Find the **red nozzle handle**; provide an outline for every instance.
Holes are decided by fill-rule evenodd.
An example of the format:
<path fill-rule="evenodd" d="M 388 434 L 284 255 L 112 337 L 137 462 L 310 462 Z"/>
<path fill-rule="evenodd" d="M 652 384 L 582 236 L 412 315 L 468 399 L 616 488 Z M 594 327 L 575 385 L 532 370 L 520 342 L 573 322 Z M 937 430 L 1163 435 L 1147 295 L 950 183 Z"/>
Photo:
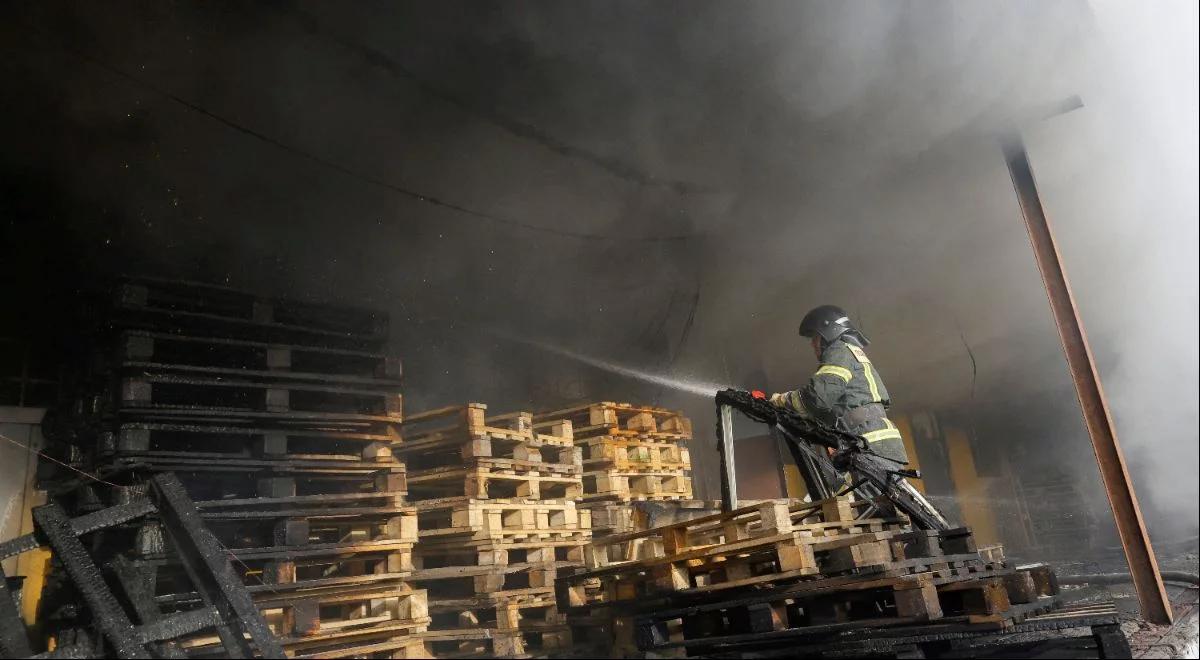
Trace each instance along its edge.
<path fill-rule="evenodd" d="M 753 390 L 751 393 L 752 397 L 756 399 L 766 399 L 767 397 L 764 391 L 758 390 Z"/>

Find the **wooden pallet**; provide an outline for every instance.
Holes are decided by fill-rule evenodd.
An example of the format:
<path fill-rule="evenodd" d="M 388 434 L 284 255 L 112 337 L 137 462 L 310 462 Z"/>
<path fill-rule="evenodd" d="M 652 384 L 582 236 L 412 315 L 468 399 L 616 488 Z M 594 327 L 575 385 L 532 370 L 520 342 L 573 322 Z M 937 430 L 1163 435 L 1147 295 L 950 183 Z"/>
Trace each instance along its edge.
<path fill-rule="evenodd" d="M 897 626 L 948 618 L 971 624 L 1009 625 L 1053 605 L 1057 591 L 1052 571 L 1043 566 L 1010 568 L 996 549 L 977 550 L 968 529 L 933 532 L 910 530 L 903 520 L 856 520 L 859 504 L 838 497 L 815 503 L 773 501 L 646 531 L 600 537 L 589 548 L 589 570 L 561 572 L 555 586 L 559 604 L 572 617 L 609 619 L 615 647 L 630 649 L 636 636 L 642 650 L 688 649 L 688 653 L 706 655 L 712 639 L 731 640 L 829 626 Z M 599 548 L 628 548 L 628 542 L 657 538 L 664 554 L 648 558 L 613 557 Z"/>
<path fill-rule="evenodd" d="M 122 378 L 116 404 L 123 415 L 152 414 L 159 410 L 182 414 L 197 414 L 205 411 L 221 413 L 251 412 L 356 415 L 386 417 L 398 422 L 402 415 L 401 395 L 390 386 L 381 390 L 365 380 L 355 383 L 312 382 L 289 380 L 252 380 L 245 375 L 227 377 L 147 369 L 136 375 L 127 373 Z"/>
<path fill-rule="evenodd" d="M 276 634 L 285 637 L 315 637 L 331 631 L 361 631 L 401 622 L 424 629 L 431 622 L 425 590 L 413 589 L 400 581 L 363 587 L 355 585 L 296 590 L 275 594 L 257 594 L 255 602 Z"/>
<path fill-rule="evenodd" d="M 933 580 L 927 573 L 892 578 L 836 584 L 832 580 L 807 582 L 790 589 L 787 596 L 751 597 L 673 609 L 667 608 L 635 617 L 628 625 L 635 628 L 635 639 L 643 651 L 664 652 L 687 649 L 690 654 L 763 650 L 774 646 L 793 649 L 804 640 L 836 639 L 856 630 L 873 631 L 883 639 L 904 636 L 904 631 L 937 624 L 946 629 L 956 625 L 977 630 L 994 630 L 998 627 L 1011 627 L 1057 606 L 1060 599 L 1051 594 L 1039 595 L 1023 603 L 1013 603 L 999 578 L 981 579 Z"/>
<path fill-rule="evenodd" d="M 375 657 L 402 658 L 430 658 L 424 636 L 427 625 L 406 621 L 370 625 L 347 625 L 343 622 L 333 622 L 328 629 L 306 636 L 283 636 L 279 640 L 288 658 L 352 658 Z M 195 639 L 181 645 L 187 652 L 187 657 L 221 657 L 214 636 Z"/>
<path fill-rule="evenodd" d="M 251 579 L 281 584 L 351 573 L 404 573 L 412 570 L 413 546 L 418 541 L 416 508 L 402 505 L 402 493 L 366 493 L 312 496 L 295 495 L 295 482 L 290 479 L 270 479 L 259 489 L 275 496 L 205 501 L 197 507 L 200 517 L 209 523 L 209 530 Z M 164 565 L 173 563 L 176 558 L 163 555 L 164 537 L 158 525 L 146 525 L 138 530 L 135 546 L 143 560 Z"/>
<path fill-rule="evenodd" d="M 712 546 L 666 547 L 667 556 L 614 562 L 585 574 L 600 578 L 605 589 L 600 602 L 610 605 L 657 594 L 692 595 L 712 591 L 736 589 L 818 575 L 871 574 L 900 569 L 889 550 L 888 532 L 856 533 L 828 540 L 802 536 L 802 530 L 766 536 Z M 575 588 L 569 595 L 570 604 L 586 606 L 593 595 L 587 592 L 586 583 L 575 582 Z M 602 560 L 596 553 L 587 557 L 591 564 Z M 917 567 L 915 563 L 906 569 L 910 571 Z"/>
<path fill-rule="evenodd" d="M 410 415 L 405 421 L 405 434 L 421 447 L 438 447 L 442 442 L 455 446 L 464 441 L 476 437 L 485 436 L 516 441 L 533 441 L 532 414 L 520 412 L 490 417 L 486 416 L 487 405 L 481 402 L 447 406 Z"/>
<path fill-rule="evenodd" d="M 580 463 L 579 450 L 575 448 L 570 423 L 533 425 L 530 413 L 514 413 L 485 418 L 486 404 L 473 403 L 460 406 L 452 406 L 408 416 L 403 426 L 405 441 L 394 448 L 415 470 L 463 464 L 463 460 L 478 458 L 502 458 L 525 462 L 572 465 Z"/>
<path fill-rule="evenodd" d="M 680 412 L 661 408 L 634 405 L 626 403 L 598 402 L 534 415 L 534 422 L 570 421 L 573 426 L 574 437 L 578 439 L 605 436 L 641 437 L 658 440 L 687 440 L 692 438 L 691 421 Z"/>
<path fill-rule="evenodd" d="M 558 612 L 552 588 L 530 588 L 516 593 L 500 595 L 492 594 L 477 595 L 464 598 L 442 598 L 429 600 L 429 612 L 432 620 L 430 628 L 434 630 L 464 627 L 482 627 L 512 630 L 533 628 L 540 624 L 558 625 L 565 622 L 565 617 Z"/>
<path fill-rule="evenodd" d="M 626 471 L 610 469 L 586 472 L 581 476 L 585 501 L 620 501 L 692 499 L 692 485 L 690 472 L 685 470 L 640 471 Z"/>
<path fill-rule="evenodd" d="M 327 577 L 303 578 L 288 582 L 271 582 L 255 580 L 252 576 L 246 587 L 257 603 L 261 600 L 280 599 L 302 600 L 312 595 L 328 590 L 351 588 L 366 590 L 386 589 L 390 588 L 403 590 L 409 586 L 407 582 L 409 572 L 379 572 Z M 163 589 L 154 598 L 155 603 L 162 608 L 173 608 L 186 609 L 201 602 L 198 594 L 191 591 L 174 591 L 170 589 Z"/>
<path fill-rule="evenodd" d="M 771 501 L 725 514 L 707 516 L 647 531 L 593 538 L 585 558 L 590 569 L 564 583 L 572 607 L 589 604 L 589 581 L 599 578 L 606 588 L 602 602 L 631 599 L 663 591 L 689 592 L 732 588 L 820 574 L 877 572 L 897 567 L 895 562 L 916 556 L 921 543 L 928 545 L 929 537 L 909 534 L 902 519 L 855 519 L 857 505 L 842 497 L 811 504 Z M 938 540 L 954 551 L 963 545 L 954 531 L 949 539 L 934 538 L 939 560 L 949 561 Z M 649 551 L 663 554 L 647 556 L 644 542 L 650 538 L 656 542 Z M 933 554 L 933 550 L 920 546 L 920 553 Z"/>
<path fill-rule="evenodd" d="M 579 497 L 583 491 L 578 466 L 492 458 L 473 458 L 461 465 L 413 471 L 408 476 L 409 495 L 412 500 L 437 499 L 451 497 L 466 497 L 478 499 L 502 498 L 561 499 Z"/>
<path fill-rule="evenodd" d="M 638 502 L 618 505 L 590 502 L 585 505 L 593 510 L 593 529 L 603 529 L 602 524 L 614 522 L 613 516 L 629 516 L 615 519 L 616 524 L 636 527 L 632 531 L 614 533 L 611 529 L 595 536 L 591 552 L 598 556 L 590 560 L 608 564 L 607 557 L 628 559 L 636 555 L 652 557 L 664 556 L 663 548 L 668 540 L 677 545 L 681 540 L 689 546 L 712 545 L 774 534 L 786 517 L 789 521 L 782 528 L 796 530 L 801 537 L 832 536 L 845 532 L 878 532 L 899 527 L 897 521 L 858 521 L 859 511 L 869 503 L 841 498 L 832 498 L 827 501 L 812 503 L 787 500 L 769 500 L 744 506 L 727 514 L 720 512 L 717 502 L 687 500 L 656 502 Z M 647 548 L 659 550 L 647 555 Z"/>
<path fill-rule="evenodd" d="M 517 540 L 541 538 L 547 532 L 574 532 L 590 530 L 590 512 L 578 510 L 574 500 L 490 499 L 456 498 L 422 501 L 417 504 L 421 539 L 427 542 L 450 539 L 493 540 Z"/>
<path fill-rule="evenodd" d="M 123 370 L 172 370 L 256 378 L 289 379 L 366 384 L 373 384 L 383 387 L 398 387 L 402 369 L 399 360 L 377 352 L 332 348 L 321 346 L 268 342 L 134 330 L 127 330 L 120 334 L 116 362 Z"/>
<path fill-rule="evenodd" d="M 522 630 L 515 631 L 483 628 L 466 628 L 431 631 L 422 634 L 422 638 L 426 643 L 432 658 L 520 658 L 554 656 L 567 650 L 571 647 L 570 628 L 565 624 L 552 626 L 546 626 L 536 631 Z"/>
<path fill-rule="evenodd" d="M 579 505 L 581 510 L 590 511 L 593 532 L 596 536 L 637 532 L 701 517 L 720 514 L 720 503 L 715 501 L 699 500 L 666 500 L 664 501 L 637 501 L 625 503 L 601 502 L 584 502 Z"/>
<path fill-rule="evenodd" d="M 678 443 L 647 441 L 622 437 L 600 436 L 580 440 L 582 464 L 585 471 L 610 470 L 629 472 L 665 472 L 691 469 L 690 452 Z"/>
<path fill-rule="evenodd" d="M 648 653 L 673 655 L 685 651 L 691 655 L 721 658 L 751 657 L 770 658 L 794 657 L 796 647 L 819 657 L 979 657 L 1074 657 L 1128 658 L 1132 655 L 1128 641 L 1121 631 L 1119 616 L 1111 603 L 1097 603 L 1062 607 L 1039 603 L 1013 606 L 1011 619 L 993 623 L 971 623 L 963 617 L 948 617 L 927 623 L 899 624 L 885 620 L 868 620 L 799 628 L 767 633 L 755 633 L 695 640 L 675 644 L 647 647 Z"/>
<path fill-rule="evenodd" d="M 114 296 L 114 305 L 118 320 L 124 325 L 172 331 L 183 330 L 262 340 L 286 338 L 305 342 L 337 345 L 378 343 L 388 336 L 388 319 L 386 315 L 372 310 L 280 299 L 271 299 L 225 287 L 194 282 L 149 278 L 127 278 L 117 286 Z"/>
<path fill-rule="evenodd" d="M 524 650 L 528 652 L 564 652 L 571 643 L 569 627 L 564 616 L 558 613 L 552 591 L 548 589 L 528 589 L 503 595 L 490 595 L 451 599 L 436 599 L 430 601 L 431 631 L 460 631 L 470 629 L 484 629 L 503 634 L 521 633 L 530 636 L 521 640 L 532 639 L 536 644 L 524 644 Z M 535 635 L 551 637 L 552 646 L 547 646 Z"/>
<path fill-rule="evenodd" d="M 565 562 L 538 562 L 534 563 L 514 563 L 498 566 L 451 566 L 436 568 L 416 569 L 410 578 L 417 585 L 429 591 L 431 599 L 438 603 L 455 602 L 468 602 L 476 598 L 509 599 L 535 596 L 552 600 L 556 597 L 553 586 L 558 569 L 570 565 Z"/>
<path fill-rule="evenodd" d="M 535 539 L 475 540 L 458 541 L 443 539 L 433 542 L 423 539 L 416 547 L 412 580 L 430 591 L 431 599 L 468 598 L 477 596 L 500 597 L 528 596 L 534 590 L 545 596 L 551 596 L 558 568 L 580 566 L 589 532 L 581 530 L 552 532 Z"/>

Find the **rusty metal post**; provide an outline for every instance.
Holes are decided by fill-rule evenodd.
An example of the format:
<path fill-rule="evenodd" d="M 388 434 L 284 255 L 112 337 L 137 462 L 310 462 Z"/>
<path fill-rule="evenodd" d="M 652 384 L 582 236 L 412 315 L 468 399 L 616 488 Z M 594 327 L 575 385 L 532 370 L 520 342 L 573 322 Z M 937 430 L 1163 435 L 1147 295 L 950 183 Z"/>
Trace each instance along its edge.
<path fill-rule="evenodd" d="M 1026 150 L 1019 132 L 1014 131 L 1002 139 L 1004 154 L 1064 349 L 1084 418 L 1140 603 L 1142 615 L 1148 622 L 1168 625 L 1172 620 L 1172 611 L 1144 523 L 1094 361 L 1073 297 L 1062 261 L 1038 193 Z"/>

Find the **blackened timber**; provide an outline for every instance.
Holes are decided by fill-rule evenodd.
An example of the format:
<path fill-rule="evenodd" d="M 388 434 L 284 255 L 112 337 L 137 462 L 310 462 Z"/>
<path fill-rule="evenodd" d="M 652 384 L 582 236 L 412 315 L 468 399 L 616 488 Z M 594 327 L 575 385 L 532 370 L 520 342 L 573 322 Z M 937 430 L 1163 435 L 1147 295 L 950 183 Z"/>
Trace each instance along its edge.
<path fill-rule="evenodd" d="M 52 651 L 31 656 L 30 657 L 38 660 L 47 659 L 89 659 L 97 657 L 96 651 L 90 644 L 84 643 L 60 645 Z"/>
<path fill-rule="evenodd" d="M 386 340 L 388 329 L 387 317 L 370 310 L 281 299 L 270 299 L 234 289 L 203 283 L 143 277 L 131 277 L 122 282 L 115 292 L 114 306 L 123 325 L 165 330 L 184 328 L 190 331 L 202 330 L 225 336 L 268 341 L 288 339 L 344 345 L 374 344 Z"/>
<path fill-rule="evenodd" d="M 16 607 L 16 604 L 7 585 L 7 577 L 0 566 L 0 650 L 4 657 L 14 658 L 31 656 L 32 652 L 23 622 Z"/>
<path fill-rule="evenodd" d="M 132 623 L 119 603 L 107 587 L 99 570 L 73 531 L 70 520 L 57 504 L 52 503 L 32 509 L 32 515 L 39 530 L 45 537 L 87 604 L 98 627 L 112 645 L 114 651 L 119 657 L 128 658 L 146 657 L 150 655 L 149 649 L 137 640 Z"/>
<path fill-rule="evenodd" d="M 120 360 L 123 368 L 155 368 L 206 371 L 217 373 L 235 372 L 244 375 L 251 374 L 263 377 L 302 379 L 339 379 L 347 377 L 368 378 L 382 386 L 398 384 L 401 373 L 400 361 L 382 353 L 298 344 L 277 343 L 127 330 L 120 336 Z"/>
<path fill-rule="evenodd" d="M 212 535 L 202 525 L 199 513 L 177 478 L 170 473 L 154 476 L 150 483 L 164 528 L 180 556 L 185 569 L 207 607 L 215 607 L 225 624 L 216 628 L 230 655 L 250 656 L 253 652 L 246 639 L 246 634 L 263 657 L 284 657 L 283 650 L 256 607 L 240 576 L 235 572 L 224 550 Z"/>
<path fill-rule="evenodd" d="M 77 537 L 86 533 L 113 526 L 138 518 L 155 510 L 153 504 L 145 497 L 138 497 L 128 503 L 111 507 L 69 520 L 69 527 L 73 535 Z M 33 550 L 42 545 L 36 534 L 29 534 L 0 543 L 0 558 L 5 558 Z"/>
<path fill-rule="evenodd" d="M 135 563 L 123 555 L 118 555 L 111 563 L 111 569 L 142 626 L 139 630 L 146 642 L 165 639 L 157 637 L 153 640 L 144 636 L 147 625 L 156 623 L 162 619 L 163 615 L 154 600 L 154 588 L 155 570 L 141 562 Z M 188 657 L 172 640 L 157 644 L 157 655 L 164 658 L 179 659 Z"/>
<path fill-rule="evenodd" d="M 119 404 L 122 414 L 152 414 L 158 409 L 194 411 L 297 413 L 320 414 L 326 413 L 371 415 L 399 421 L 401 398 L 393 389 L 376 389 L 365 385 L 375 381 L 361 381 L 345 384 L 326 384 L 325 380 L 317 382 L 293 381 L 279 382 L 257 381 L 242 377 L 237 379 L 214 375 L 210 376 L 146 371 L 136 375 L 122 377 Z"/>
<path fill-rule="evenodd" d="M 154 622 L 136 628 L 136 635 L 141 642 L 151 642 L 162 641 L 176 638 L 208 628 L 214 628 L 219 626 L 223 623 L 219 613 L 213 608 L 203 608 L 160 618 Z"/>

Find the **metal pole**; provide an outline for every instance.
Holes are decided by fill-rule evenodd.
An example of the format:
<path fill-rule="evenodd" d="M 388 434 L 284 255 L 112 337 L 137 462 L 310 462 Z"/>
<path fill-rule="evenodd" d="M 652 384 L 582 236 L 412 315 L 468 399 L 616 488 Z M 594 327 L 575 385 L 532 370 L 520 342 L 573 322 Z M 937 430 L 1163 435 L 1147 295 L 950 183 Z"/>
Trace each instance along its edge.
<path fill-rule="evenodd" d="M 1021 135 L 1015 131 L 1002 139 L 1002 147 L 1036 259 L 1056 322 L 1102 478 L 1140 603 L 1142 615 L 1148 622 L 1168 625 L 1172 620 L 1172 611 L 1147 533 L 1089 345 L 1073 297 L 1062 261 L 1036 187 L 1035 181 Z"/>
<path fill-rule="evenodd" d="M 731 405 L 723 404 L 720 408 L 719 433 L 718 439 L 721 465 L 720 470 L 722 511 L 727 513 L 737 508 L 737 495 L 735 453 L 734 445 L 732 409 Z"/>

